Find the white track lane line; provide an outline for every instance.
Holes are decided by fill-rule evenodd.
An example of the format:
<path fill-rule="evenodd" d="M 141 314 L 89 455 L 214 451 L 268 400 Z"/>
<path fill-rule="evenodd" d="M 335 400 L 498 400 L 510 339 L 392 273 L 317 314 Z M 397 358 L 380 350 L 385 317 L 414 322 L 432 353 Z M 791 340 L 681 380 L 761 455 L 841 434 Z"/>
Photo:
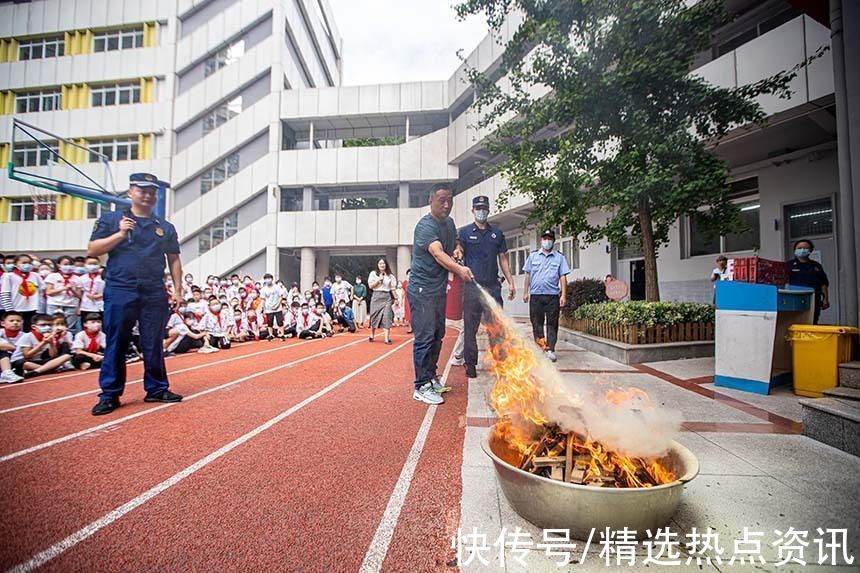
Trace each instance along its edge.
<path fill-rule="evenodd" d="M 102 517 L 34 556 L 29 560 L 8 571 L 16 573 L 23 573 L 31 571 L 50 561 L 127 514 L 230 452 L 341 385 L 352 378 L 390 356 L 411 342 L 410 339 L 341 378 L 247 433 L 225 445 L 126 503 L 116 508 Z"/>
<path fill-rule="evenodd" d="M 262 371 L 213 387 L 185 397 L 181 403 L 164 403 L 106 423 L 79 431 L 8 454 L 0 457 L 0 463 L 6 462 L 25 455 L 84 436 L 163 409 L 169 407 L 174 406 L 222 389 L 302 363 L 343 349 L 365 341 L 367 339 L 361 338 L 345 345 L 327 350 Z"/>
<path fill-rule="evenodd" d="M 415 471 L 438 406 L 429 406 L 394 488 L 380 522 L 360 567 L 360 573 L 377 573 L 381 570 Z M 449 358 L 441 379 L 443 384 L 447 380 L 452 365 Z"/>
<path fill-rule="evenodd" d="M 168 372 L 169 376 L 208 367 L 243 359 L 245 358 L 283 350 L 297 346 L 304 343 L 292 344 L 237 356 L 213 362 L 209 362 L 202 364 L 173 371 Z M 100 393 L 100 388 L 94 389 L 28 404 L 21 405 L 0 410 L 0 415 L 30 408 L 49 404 L 79 397 Z M 144 378 L 140 378 L 126 383 L 126 386 L 141 383 Z"/>

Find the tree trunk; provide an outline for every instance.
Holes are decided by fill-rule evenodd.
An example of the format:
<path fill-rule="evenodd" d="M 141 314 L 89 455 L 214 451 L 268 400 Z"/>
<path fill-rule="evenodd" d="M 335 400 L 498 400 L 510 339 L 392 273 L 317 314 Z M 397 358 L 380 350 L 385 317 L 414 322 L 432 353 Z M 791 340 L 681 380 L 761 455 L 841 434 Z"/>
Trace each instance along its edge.
<path fill-rule="evenodd" d="M 639 204 L 639 218 L 641 234 L 642 249 L 644 258 L 645 274 L 645 291 L 646 301 L 651 302 L 658 302 L 660 299 L 658 282 L 657 257 L 655 242 L 654 240 L 650 208 L 647 199 L 642 198 Z"/>

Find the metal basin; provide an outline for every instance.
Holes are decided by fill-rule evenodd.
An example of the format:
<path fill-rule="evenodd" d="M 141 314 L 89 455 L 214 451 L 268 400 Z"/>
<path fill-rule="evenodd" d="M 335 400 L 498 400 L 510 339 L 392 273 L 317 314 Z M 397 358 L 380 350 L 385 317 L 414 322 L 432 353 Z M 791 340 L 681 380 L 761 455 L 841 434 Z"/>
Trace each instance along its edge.
<path fill-rule="evenodd" d="M 648 529 L 654 533 L 658 527 L 666 527 L 679 505 L 685 483 L 693 479 L 699 471 L 698 461 L 688 449 L 674 441 L 668 455 L 671 468 L 679 477 L 675 482 L 647 488 L 604 488 L 572 484 L 548 479 L 519 469 L 502 458 L 510 457 L 510 452 L 502 441 L 496 438 L 495 427 L 491 427 L 482 442 L 483 451 L 492 459 L 499 482 L 506 498 L 517 513 L 542 529 L 569 529 L 571 538 L 587 540 L 592 527 L 601 532 L 606 526 L 615 531 L 625 527 L 637 531 L 637 538 L 645 537 Z"/>

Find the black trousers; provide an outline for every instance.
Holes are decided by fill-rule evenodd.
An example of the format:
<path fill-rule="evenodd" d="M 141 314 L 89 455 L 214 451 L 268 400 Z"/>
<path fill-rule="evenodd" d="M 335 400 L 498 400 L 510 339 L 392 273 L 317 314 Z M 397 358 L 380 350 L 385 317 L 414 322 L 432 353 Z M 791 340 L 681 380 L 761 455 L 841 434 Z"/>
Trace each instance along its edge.
<path fill-rule="evenodd" d="M 560 309 L 560 295 L 531 295 L 529 301 L 529 307 L 530 319 L 533 331 L 533 335 L 536 340 L 545 339 L 545 344 L 547 349 L 554 351 L 557 339 Z M 543 324 L 546 323 L 546 332 Z"/>
<path fill-rule="evenodd" d="M 464 283 L 463 304 L 464 336 L 464 352 L 463 356 L 465 364 L 471 366 L 476 366 L 478 359 L 478 351 L 476 337 L 477 332 L 484 316 L 487 311 L 483 303 L 482 296 L 477 287 L 472 283 Z M 497 283 L 489 286 L 483 285 L 500 306 L 504 306 L 501 295 L 501 286 Z"/>

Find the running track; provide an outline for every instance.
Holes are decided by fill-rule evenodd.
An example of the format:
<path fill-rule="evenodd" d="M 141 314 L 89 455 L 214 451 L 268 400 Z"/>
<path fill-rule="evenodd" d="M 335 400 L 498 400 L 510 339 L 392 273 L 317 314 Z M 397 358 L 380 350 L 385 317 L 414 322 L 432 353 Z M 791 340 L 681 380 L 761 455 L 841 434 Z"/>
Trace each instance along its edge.
<path fill-rule="evenodd" d="M 0 388 L 0 540 L 0 570 L 87 571 L 440 571 L 453 558 L 449 543 L 459 523 L 460 475 L 465 427 L 466 379 L 461 367 L 448 371 L 449 392 L 444 405 L 430 408 L 411 399 L 412 339 L 396 329 L 392 346 L 367 342 L 365 335 L 342 334 L 326 340 L 248 343 L 213 355 L 186 355 L 167 359 L 172 389 L 186 396 L 180 405 L 145 404 L 141 382 L 128 385 L 121 408 L 108 416 L 94 417 L 88 413 L 97 396 L 96 372 L 63 374 Z M 448 329 L 440 363 L 447 363 L 457 332 Z M 129 382 L 140 380 L 141 365 L 129 365 Z"/>

